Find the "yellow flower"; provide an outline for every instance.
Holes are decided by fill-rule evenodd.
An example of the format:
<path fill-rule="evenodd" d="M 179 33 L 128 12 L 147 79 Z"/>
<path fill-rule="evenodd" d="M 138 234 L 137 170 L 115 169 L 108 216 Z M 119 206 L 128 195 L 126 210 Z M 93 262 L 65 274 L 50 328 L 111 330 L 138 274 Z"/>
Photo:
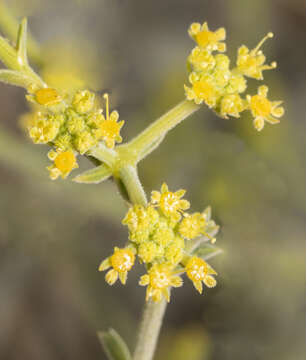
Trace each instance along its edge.
<path fill-rule="evenodd" d="M 211 76 L 200 76 L 194 72 L 189 75 L 189 80 L 193 87 L 184 86 L 187 100 L 193 100 L 196 104 L 200 104 L 204 101 L 208 107 L 213 108 L 216 106 L 217 101 L 220 97 L 220 92 L 216 88 L 214 82 L 214 78 Z"/>
<path fill-rule="evenodd" d="M 207 23 L 205 22 L 201 27 L 201 23 L 192 23 L 188 31 L 190 36 L 195 40 L 200 47 L 205 48 L 210 51 L 216 51 L 224 52 L 226 49 L 226 44 L 220 41 L 225 40 L 226 36 L 226 32 L 224 28 L 220 28 L 214 32 L 209 30 Z"/>
<path fill-rule="evenodd" d="M 172 266 L 168 264 L 162 263 L 164 264 L 155 264 L 149 269 L 148 274 L 142 276 L 140 280 L 139 284 L 143 286 L 147 286 L 146 296 L 146 300 L 152 297 L 153 301 L 160 302 L 163 296 L 164 296 L 169 303 L 170 298 L 170 294 L 169 287 L 178 287 L 182 286 L 182 279 L 178 276 L 173 273 Z"/>
<path fill-rule="evenodd" d="M 173 241 L 175 236 L 172 228 L 168 222 L 169 221 L 162 221 L 162 219 L 160 219 L 158 223 L 157 223 L 155 227 L 154 232 L 152 235 L 152 239 L 158 244 L 159 244 L 163 247 L 167 246 L 168 245 Z"/>
<path fill-rule="evenodd" d="M 72 105 L 77 112 L 81 114 L 87 113 L 93 109 L 94 105 L 95 98 L 95 94 L 87 90 L 81 90 L 76 93 L 72 101 Z"/>
<path fill-rule="evenodd" d="M 163 248 L 152 241 L 147 241 L 142 243 L 141 243 L 138 248 L 138 255 L 143 262 L 146 263 L 150 263 L 154 261 L 157 257 L 162 257 L 164 252 Z"/>
<path fill-rule="evenodd" d="M 46 114 L 38 112 L 27 118 L 26 126 L 30 137 L 35 144 L 45 144 L 54 140 L 58 134 L 61 124 L 59 117 Z"/>
<path fill-rule="evenodd" d="M 225 89 L 227 94 L 231 94 L 242 93 L 246 90 L 247 86 L 247 84 L 246 80 L 243 75 L 232 72 L 228 84 Z"/>
<path fill-rule="evenodd" d="M 200 48 L 201 47 L 195 47 L 192 51 L 188 58 L 189 63 L 192 65 L 195 71 L 208 71 L 213 69 L 215 65 L 216 62 L 214 57 L 208 50 Z"/>
<path fill-rule="evenodd" d="M 190 207 L 190 203 L 187 200 L 181 199 L 184 195 L 186 191 L 182 189 L 174 193 L 169 191 L 167 184 L 163 183 L 161 188 L 161 192 L 156 191 L 152 191 L 151 200 L 152 204 L 157 204 L 160 208 L 164 215 L 171 218 L 175 221 L 179 221 L 181 217 L 181 212 L 188 209 Z"/>
<path fill-rule="evenodd" d="M 90 132 L 86 131 L 84 131 L 76 136 L 74 143 L 75 147 L 80 154 L 82 155 L 84 154 L 90 149 L 97 144 L 97 140 L 92 136 Z"/>
<path fill-rule="evenodd" d="M 106 100 L 106 120 L 104 116 L 99 127 L 96 131 L 96 136 L 104 141 L 107 147 L 112 148 L 115 146 L 115 142 L 120 143 L 122 142 L 122 138 L 120 135 L 120 131 L 123 125 L 124 125 L 124 121 L 123 120 L 118 122 L 119 116 L 118 111 L 113 111 L 109 116 L 109 105 L 108 94 L 105 94 L 104 96 Z"/>
<path fill-rule="evenodd" d="M 129 209 L 125 217 L 122 222 L 122 224 L 127 225 L 129 229 L 130 233 L 130 240 L 136 243 L 140 243 L 146 241 L 158 220 L 160 215 L 158 213 L 151 205 L 146 208 L 140 205 L 135 205 Z"/>
<path fill-rule="evenodd" d="M 65 132 L 60 135 L 54 140 L 54 144 L 57 150 L 58 149 L 60 151 L 65 151 L 71 149 L 73 146 L 72 137 L 69 133 Z"/>
<path fill-rule="evenodd" d="M 216 282 L 215 278 L 210 275 L 217 275 L 217 274 L 214 269 L 211 268 L 205 261 L 198 257 L 194 256 L 189 259 L 185 267 L 186 274 L 193 283 L 195 287 L 199 292 L 200 293 L 202 293 L 203 288 L 202 287 L 202 281 L 208 287 L 212 287 L 216 286 Z"/>
<path fill-rule="evenodd" d="M 237 118 L 240 117 L 240 113 L 246 109 L 246 104 L 245 100 L 242 99 L 239 94 L 230 94 L 232 95 L 228 95 L 224 96 L 221 100 L 220 109 L 220 115 L 225 118 L 228 118 L 228 115 L 232 116 Z"/>
<path fill-rule="evenodd" d="M 135 257 L 134 252 L 132 248 L 128 248 L 120 249 L 115 246 L 113 255 L 106 259 L 101 263 L 99 267 L 99 271 L 104 271 L 111 267 L 113 268 L 107 272 L 105 278 L 108 284 L 112 285 L 117 281 L 118 276 L 122 284 L 126 284 L 127 276 L 128 271 L 132 268 L 135 262 Z"/>
<path fill-rule="evenodd" d="M 191 214 L 193 215 L 186 214 L 179 226 L 179 233 L 185 238 L 190 240 L 195 238 L 201 235 L 206 225 L 206 221 L 203 215 L 204 214 L 198 213 Z"/>
<path fill-rule="evenodd" d="M 255 119 L 254 120 L 254 126 L 258 131 L 262 130 L 266 121 L 271 124 L 275 124 L 279 123 L 279 118 L 283 116 L 284 112 L 284 108 L 280 106 L 283 101 L 270 101 L 267 99 L 268 87 L 264 85 L 258 88 L 258 94 L 253 96 L 248 95 L 247 98 L 250 110 Z"/>
<path fill-rule="evenodd" d="M 50 173 L 50 178 L 53 180 L 57 179 L 60 175 L 63 179 L 66 178 L 73 169 L 78 168 L 78 166 L 76 158 L 73 152 L 69 150 L 67 151 L 61 152 L 57 152 L 53 150 L 51 150 L 48 154 L 49 159 L 55 162 L 54 163 L 54 164 L 49 166 L 48 169 Z"/>
<path fill-rule="evenodd" d="M 176 265 L 180 263 L 183 258 L 184 254 L 184 250 L 185 244 L 184 239 L 179 236 L 176 236 L 175 240 L 165 249 L 165 253 L 164 255 L 166 260 L 173 265 Z"/>
<path fill-rule="evenodd" d="M 262 80 L 263 78 L 262 71 L 276 68 L 277 65 L 276 62 L 272 62 L 271 65 L 265 65 L 266 58 L 260 49 L 260 48 L 267 39 L 273 37 L 273 33 L 270 32 L 264 37 L 254 49 L 250 50 L 244 45 L 238 49 L 237 66 L 238 69 L 242 74 L 255 79 Z"/>
<path fill-rule="evenodd" d="M 44 88 L 37 90 L 34 95 L 34 98 L 37 103 L 41 105 L 48 106 L 56 105 L 62 101 L 62 98 L 55 89 L 49 88 Z"/>

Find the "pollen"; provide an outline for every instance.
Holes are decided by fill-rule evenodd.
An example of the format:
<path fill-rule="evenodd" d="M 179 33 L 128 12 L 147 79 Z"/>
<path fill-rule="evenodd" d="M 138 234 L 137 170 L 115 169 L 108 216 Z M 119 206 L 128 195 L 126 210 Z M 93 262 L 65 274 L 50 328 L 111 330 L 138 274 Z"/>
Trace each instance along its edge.
<path fill-rule="evenodd" d="M 62 98 L 55 89 L 51 88 L 44 88 L 37 90 L 34 95 L 35 95 L 35 99 L 38 104 L 46 106 L 52 106 L 57 104 L 61 102 L 62 100 Z"/>

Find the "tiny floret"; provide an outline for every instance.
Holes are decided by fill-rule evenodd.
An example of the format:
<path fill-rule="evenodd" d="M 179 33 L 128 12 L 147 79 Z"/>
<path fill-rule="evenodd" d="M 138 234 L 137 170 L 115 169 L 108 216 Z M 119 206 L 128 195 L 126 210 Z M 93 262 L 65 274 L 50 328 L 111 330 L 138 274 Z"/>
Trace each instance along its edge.
<path fill-rule="evenodd" d="M 181 189 L 175 192 L 170 192 L 167 185 L 164 182 L 161 188 L 161 192 L 153 191 L 151 196 L 151 200 L 153 204 L 157 204 L 160 208 L 164 215 L 171 218 L 175 221 L 179 221 L 181 217 L 181 213 L 189 208 L 191 204 L 187 200 L 181 199 L 184 195 L 186 191 Z"/>
<path fill-rule="evenodd" d="M 120 131 L 123 125 L 124 125 L 124 121 L 122 120 L 118 122 L 119 116 L 118 111 L 113 111 L 109 116 L 108 94 L 105 94 L 104 96 L 106 100 L 106 119 L 103 115 L 102 121 L 99 127 L 96 132 L 97 136 L 104 140 L 106 144 L 107 147 L 112 148 L 115 146 L 115 142 L 120 143 L 122 142 L 122 138 L 120 135 Z"/>
<path fill-rule="evenodd" d="M 214 32 L 209 30 L 207 23 L 205 22 L 201 27 L 200 23 L 192 23 L 189 29 L 189 34 L 196 42 L 201 48 L 205 48 L 210 51 L 215 51 L 217 50 L 223 53 L 226 49 L 226 45 L 222 42 L 226 37 L 226 32 L 224 28 L 220 28 Z"/>
<path fill-rule="evenodd" d="M 179 231 L 181 235 L 182 236 L 187 239 L 193 239 L 201 235 L 204 229 L 205 229 L 206 221 L 204 217 L 201 213 L 195 213 L 191 215 L 187 214 L 186 214 L 179 226 Z"/>
<path fill-rule="evenodd" d="M 203 260 L 201 258 L 194 256 L 189 259 L 185 267 L 186 273 L 188 277 L 193 283 L 196 289 L 200 292 L 201 294 L 203 289 L 202 282 L 208 287 L 212 287 L 216 286 L 216 281 L 214 277 L 211 275 L 217 275 L 217 274 L 214 269 Z"/>
<path fill-rule="evenodd" d="M 182 286 L 182 279 L 178 276 L 173 273 L 172 265 L 164 264 L 155 264 L 149 269 L 148 274 L 142 276 L 140 280 L 139 284 L 143 286 L 147 286 L 146 296 L 146 300 L 150 300 L 148 299 L 151 298 L 156 302 L 160 302 L 163 296 L 169 303 L 170 299 L 170 294 L 169 287 L 178 287 Z"/>
<path fill-rule="evenodd" d="M 50 160 L 54 160 L 54 164 L 49 166 L 48 169 L 50 173 L 50 178 L 53 180 L 57 179 L 60 176 L 64 179 L 68 176 L 73 169 L 78 168 L 78 166 L 76 158 L 73 152 L 72 151 L 56 152 L 52 150 L 51 150 L 48 155 Z"/>
<path fill-rule="evenodd" d="M 263 85 L 259 87 L 257 95 L 252 96 L 248 95 L 247 98 L 250 110 L 255 119 L 254 120 L 254 126 L 259 132 L 264 128 L 265 121 L 271 124 L 275 124 L 279 123 L 279 118 L 283 116 L 284 112 L 284 107 L 280 106 L 282 102 L 280 101 L 271 101 L 267 99 L 268 87 Z"/>
<path fill-rule="evenodd" d="M 112 267 L 112 269 L 108 271 L 105 277 L 108 284 L 112 285 L 117 281 L 118 276 L 122 284 L 126 284 L 128 270 L 129 272 L 133 266 L 135 262 L 135 258 L 134 251 L 130 248 L 126 248 L 122 249 L 115 247 L 113 255 L 102 262 L 99 267 L 99 271 L 103 271 L 108 269 L 108 268 Z"/>
<path fill-rule="evenodd" d="M 264 42 L 269 38 L 273 38 L 273 33 L 270 32 L 262 39 L 254 49 L 250 50 L 245 46 L 241 46 L 238 50 L 237 65 L 238 70 L 244 75 L 258 80 L 262 80 L 263 78 L 262 72 L 265 70 L 273 69 L 277 66 L 276 62 L 273 62 L 269 65 L 265 64 L 266 58 L 262 51 L 260 49 Z"/>
<path fill-rule="evenodd" d="M 51 106 L 59 104 L 62 100 L 62 98 L 55 89 L 51 88 L 44 88 L 37 90 L 34 95 L 34 98 L 37 103 L 44 106 Z"/>
<path fill-rule="evenodd" d="M 87 90 L 81 90 L 83 91 L 78 91 L 74 96 L 72 103 L 73 106 L 76 111 L 81 114 L 87 113 L 93 109 L 94 105 L 95 98 L 95 94 Z"/>

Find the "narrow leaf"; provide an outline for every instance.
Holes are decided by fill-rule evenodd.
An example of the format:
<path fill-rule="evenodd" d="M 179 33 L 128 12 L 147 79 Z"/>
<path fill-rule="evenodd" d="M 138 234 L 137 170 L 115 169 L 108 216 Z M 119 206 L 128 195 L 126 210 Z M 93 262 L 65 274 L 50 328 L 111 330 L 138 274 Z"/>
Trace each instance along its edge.
<path fill-rule="evenodd" d="M 29 77 L 23 73 L 17 71 L 11 70 L 7 70 L 1 69 L 0 72 L 0 81 L 8 84 L 22 87 L 27 88 L 33 83 L 33 78 Z"/>
<path fill-rule="evenodd" d="M 7 40 L 0 36 L 0 59 L 5 66 L 10 69 L 14 70 L 18 70 L 20 69 L 20 65 L 17 60 L 17 53 L 15 49 L 11 46 Z"/>
<path fill-rule="evenodd" d="M 113 329 L 110 329 L 106 332 L 99 332 L 98 335 L 100 341 L 109 360 L 132 360 L 132 358 L 128 348 L 125 342 L 124 341 L 117 332 Z"/>
<path fill-rule="evenodd" d="M 22 65 L 26 65 L 28 64 L 27 55 L 27 19 L 23 18 L 19 26 L 17 38 L 17 43 L 16 47 L 18 59 L 18 62 Z"/>
<path fill-rule="evenodd" d="M 98 184 L 107 179 L 112 175 L 112 173 L 110 169 L 107 165 L 103 164 L 101 165 L 96 167 L 92 169 L 86 171 L 74 178 L 73 181 L 79 183 L 94 184 Z"/>

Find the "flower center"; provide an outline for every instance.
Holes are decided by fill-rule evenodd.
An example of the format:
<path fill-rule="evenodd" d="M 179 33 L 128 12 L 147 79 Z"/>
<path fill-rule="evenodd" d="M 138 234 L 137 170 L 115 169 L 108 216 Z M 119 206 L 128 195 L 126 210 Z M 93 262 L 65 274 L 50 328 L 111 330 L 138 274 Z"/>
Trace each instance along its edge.
<path fill-rule="evenodd" d="M 212 33 L 214 32 L 206 31 L 205 30 L 200 32 L 196 35 L 196 42 L 202 47 L 206 47 L 204 46 L 216 44 L 218 40 L 216 34 Z"/>
<path fill-rule="evenodd" d="M 264 97 L 259 95 L 256 95 L 252 97 L 251 102 L 251 107 L 253 111 L 255 116 L 267 117 L 271 112 L 272 106 L 271 107 L 271 102 Z"/>
<path fill-rule="evenodd" d="M 54 161 L 55 166 L 63 173 L 67 173 L 71 171 L 74 167 L 76 163 L 76 159 L 74 154 L 70 151 L 66 151 L 59 154 Z"/>

